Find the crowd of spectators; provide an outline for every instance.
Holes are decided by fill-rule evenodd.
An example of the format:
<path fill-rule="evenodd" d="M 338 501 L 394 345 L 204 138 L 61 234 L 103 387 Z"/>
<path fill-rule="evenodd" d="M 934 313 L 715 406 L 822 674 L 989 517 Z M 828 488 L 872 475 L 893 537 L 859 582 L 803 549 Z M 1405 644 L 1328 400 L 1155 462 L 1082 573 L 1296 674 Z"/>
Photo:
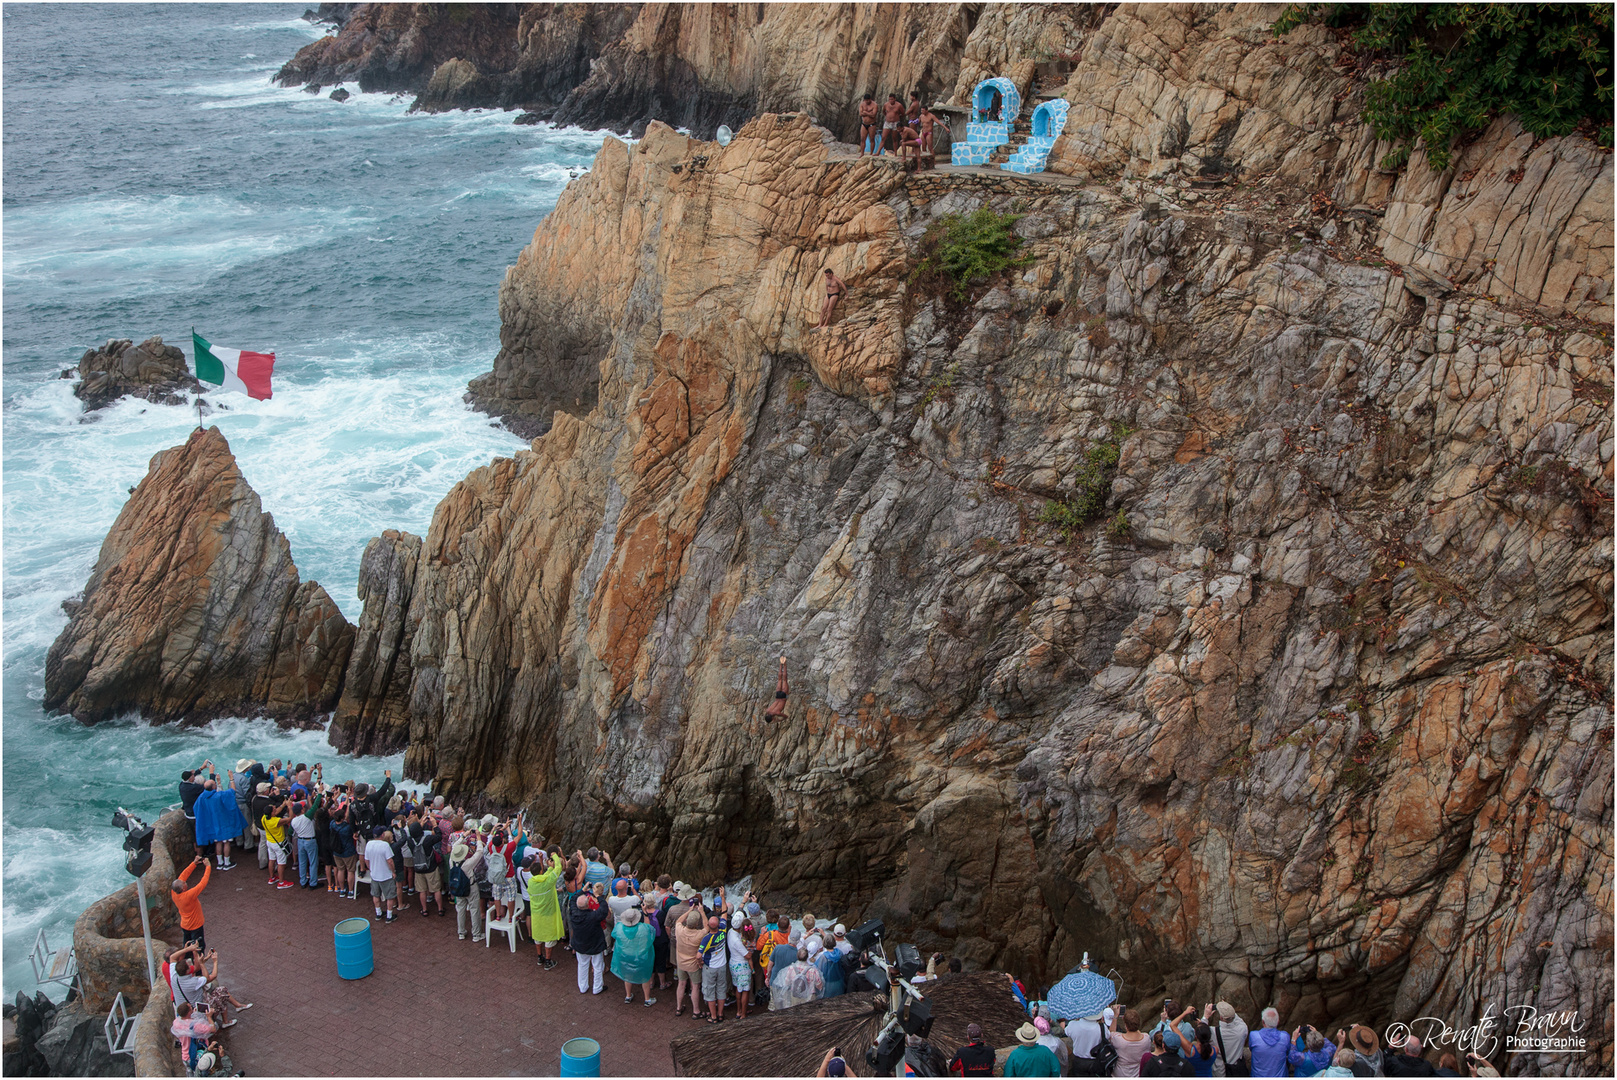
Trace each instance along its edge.
<path fill-rule="evenodd" d="M 672 989 L 675 1016 L 689 1011 L 714 1025 L 761 1008 L 776 1011 L 854 990 L 875 989 L 871 957 L 852 947 L 844 925 L 765 909 L 752 892 L 733 898 L 723 885 L 703 891 L 670 875 L 636 868 L 595 847 L 569 853 L 530 830 L 524 816 L 476 815 L 423 792 L 397 789 L 389 770 L 380 785 L 325 782 L 322 765 L 241 760 L 221 779 L 210 761 L 181 775 L 181 805 L 197 829 L 197 855 L 172 886 L 186 942 L 163 966 L 177 1008 L 173 1029 L 194 1076 L 230 1073 L 221 1035 L 251 1003 L 241 1003 L 217 982 L 217 952 L 207 947 L 200 898 L 213 873 L 235 870 L 234 847 L 255 852 L 268 888 L 320 890 L 357 901 L 363 886 L 375 920 L 386 926 L 410 911 L 423 918 L 455 916 L 456 940 L 479 943 L 494 929 L 527 931 L 539 969 L 550 972 L 571 952 L 579 994 L 604 994 L 610 977 L 622 985 L 623 1001 L 653 1007 Z M 987 1045 L 977 1024 L 949 1060 L 914 1036 L 905 1057 L 917 1075 L 1006 1076 L 1497 1076 L 1483 1059 L 1468 1058 L 1464 1075 L 1453 1053 L 1429 1062 L 1417 1037 L 1385 1050 L 1373 1028 L 1357 1025 L 1329 1036 L 1307 1024 L 1285 1033 L 1274 1008 L 1265 1008 L 1252 1028 L 1227 1001 L 1182 1008 L 1169 999 L 1149 1030 L 1133 1008 L 1109 1008 L 1087 1017 L 1058 1017 L 1039 1004 L 1007 1055 Z M 846 1075 L 846 1061 L 828 1052 L 820 1076 Z M 918 981 L 941 977 L 942 955 L 934 955 Z"/>

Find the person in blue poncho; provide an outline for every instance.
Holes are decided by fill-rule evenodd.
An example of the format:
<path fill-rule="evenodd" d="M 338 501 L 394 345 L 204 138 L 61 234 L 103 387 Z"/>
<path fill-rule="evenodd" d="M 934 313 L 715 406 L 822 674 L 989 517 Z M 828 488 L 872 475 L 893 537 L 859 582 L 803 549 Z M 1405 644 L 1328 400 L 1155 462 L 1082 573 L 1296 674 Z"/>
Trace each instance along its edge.
<path fill-rule="evenodd" d="M 827 998 L 842 995 L 845 991 L 845 982 L 842 961 L 843 954 L 834 948 L 822 949 L 815 952 L 813 961 L 824 981 L 824 987 L 821 996 Z"/>
<path fill-rule="evenodd" d="M 196 822 L 196 841 L 199 849 L 205 851 L 210 843 L 215 848 L 215 866 L 221 870 L 233 869 L 234 863 L 229 859 L 231 842 L 246 830 L 246 821 L 238 808 L 234 789 L 220 790 L 216 781 L 210 779 L 204 785 L 204 790 L 198 797 L 194 807 Z"/>

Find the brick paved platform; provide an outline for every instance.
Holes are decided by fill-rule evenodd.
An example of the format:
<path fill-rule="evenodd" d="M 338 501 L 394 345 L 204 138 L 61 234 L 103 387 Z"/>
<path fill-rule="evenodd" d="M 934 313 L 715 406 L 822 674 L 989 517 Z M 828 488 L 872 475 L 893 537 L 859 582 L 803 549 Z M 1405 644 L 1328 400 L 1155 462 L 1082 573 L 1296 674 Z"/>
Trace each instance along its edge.
<path fill-rule="evenodd" d="M 610 977 L 600 996 L 578 994 L 574 956 L 557 946 L 557 968 L 547 972 L 537 967 L 533 946 L 524 938 L 513 956 L 500 933 L 491 948 L 456 939 L 455 915 L 420 917 L 416 897 L 392 925 L 371 920 L 375 970 L 363 980 L 345 981 L 337 978 L 332 929 L 341 918 L 373 915 L 363 884 L 357 901 L 298 888 L 276 891 L 253 862 L 239 862 L 237 870 L 214 874 L 203 898 L 207 943 L 220 954 L 219 979 L 240 1000 L 255 1003 L 225 1035 L 227 1051 L 247 1075 L 376 1076 L 493 1076 L 558 1075 L 562 1042 L 579 1035 L 594 1038 L 602 1044 L 601 1072 L 610 1076 L 672 1075 L 671 1037 L 703 1024 L 689 1015 L 674 1017 L 672 990 L 659 994 L 655 1007 L 623 1004 L 621 982 Z"/>

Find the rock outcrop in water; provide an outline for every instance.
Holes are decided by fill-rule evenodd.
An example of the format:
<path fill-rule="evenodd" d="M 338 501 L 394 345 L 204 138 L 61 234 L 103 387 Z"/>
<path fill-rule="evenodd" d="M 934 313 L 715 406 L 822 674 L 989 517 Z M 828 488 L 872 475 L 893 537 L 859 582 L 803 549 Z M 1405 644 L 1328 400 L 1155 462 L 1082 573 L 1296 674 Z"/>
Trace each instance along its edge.
<path fill-rule="evenodd" d="M 597 405 L 564 412 L 530 450 L 477 471 L 447 496 L 421 549 L 409 600 L 410 690 L 391 690 L 411 774 L 529 804 L 547 824 L 688 876 L 763 869 L 764 884 L 814 903 L 851 898 L 929 946 L 1036 974 L 1060 971 L 1087 948 L 1123 971 L 1131 995 L 1279 1005 L 1288 1022 L 1477 1015 L 1488 1000 L 1577 1009 L 1609 1030 L 1611 921 L 1612 351 L 1595 326 L 1508 306 L 1363 254 L 1393 192 L 1354 218 L 1281 183 L 1060 188 L 1014 179 L 906 178 L 878 163 L 839 158 L 807 120 L 763 116 L 721 151 L 654 125 L 633 149 L 611 141 L 540 227 L 501 288 L 503 359 L 491 378 L 517 399 L 527 378 Z M 985 205 L 1019 212 L 1028 264 L 962 306 L 910 282 L 923 236 L 939 215 Z M 1039 517 L 1092 482 L 1099 462 L 1105 511 L 1065 540 Z M 849 282 L 847 309 L 830 332 L 811 332 L 826 265 Z M 762 724 L 777 653 L 792 658 L 794 698 L 786 723 Z M 586 362 L 542 371 L 565 335 L 593 343 Z M 1533 203 L 1521 228 L 1558 229 L 1549 207 Z M 1568 259 L 1599 262 L 1562 232 Z M 1609 297 L 1610 265 L 1586 294 Z M 1550 151 L 1580 161 L 1574 138 Z"/>
<path fill-rule="evenodd" d="M 640 9 L 636 4 L 421 4 L 360 4 L 347 17 L 338 33 L 307 45 L 275 76 L 282 85 L 326 85 L 356 80 L 361 90 L 418 94 L 414 107 L 433 112 L 459 108 L 555 106 L 585 78 L 604 49 L 619 38 Z"/>
<path fill-rule="evenodd" d="M 654 119 L 708 136 L 722 123 L 735 127 L 761 111 L 806 111 L 844 138 L 856 137 L 858 99 L 865 93 L 921 91 L 930 99 L 949 96 L 957 87 L 963 55 L 991 56 L 993 40 L 1007 24 L 1020 30 L 1030 17 L 997 15 L 975 54 L 969 45 L 985 4 L 896 4 L 875 5 L 623 4 L 370 4 L 356 9 L 337 35 L 306 45 L 276 76 L 283 85 L 324 85 L 356 79 L 363 90 L 417 93 L 415 107 L 430 111 L 482 107 L 521 108 L 558 123 L 639 133 Z M 1026 37 L 1038 41 L 1042 21 Z M 1053 15 L 1066 26 L 1073 18 Z"/>
<path fill-rule="evenodd" d="M 287 541 L 240 472 L 221 432 L 212 428 L 194 432 L 184 445 L 159 453 L 107 536 L 81 600 L 47 656 L 44 706 L 92 723 L 135 710 L 153 721 L 202 721 L 229 715 L 266 715 L 284 722 L 305 722 L 335 706 L 355 633 L 321 585 L 300 581 Z"/>
<path fill-rule="evenodd" d="M 84 402 L 86 412 L 101 409 L 126 395 L 162 404 L 185 404 L 192 393 L 200 393 L 204 387 L 190 374 L 182 349 L 165 344 L 160 336 L 153 336 L 137 346 L 127 339 L 110 340 L 100 348 L 87 350 L 76 367 L 80 380 L 74 387 L 74 395 Z"/>

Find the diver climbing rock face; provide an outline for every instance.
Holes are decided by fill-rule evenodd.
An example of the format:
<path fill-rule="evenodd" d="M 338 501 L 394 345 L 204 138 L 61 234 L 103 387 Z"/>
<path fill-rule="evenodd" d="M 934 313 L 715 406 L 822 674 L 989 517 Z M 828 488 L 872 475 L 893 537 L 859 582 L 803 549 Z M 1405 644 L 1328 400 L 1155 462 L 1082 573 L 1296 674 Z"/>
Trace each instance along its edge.
<path fill-rule="evenodd" d="M 779 659 L 779 666 L 775 699 L 764 712 L 764 720 L 766 724 L 785 714 L 786 706 L 789 690 L 787 671 L 787 659 L 783 654 Z"/>

